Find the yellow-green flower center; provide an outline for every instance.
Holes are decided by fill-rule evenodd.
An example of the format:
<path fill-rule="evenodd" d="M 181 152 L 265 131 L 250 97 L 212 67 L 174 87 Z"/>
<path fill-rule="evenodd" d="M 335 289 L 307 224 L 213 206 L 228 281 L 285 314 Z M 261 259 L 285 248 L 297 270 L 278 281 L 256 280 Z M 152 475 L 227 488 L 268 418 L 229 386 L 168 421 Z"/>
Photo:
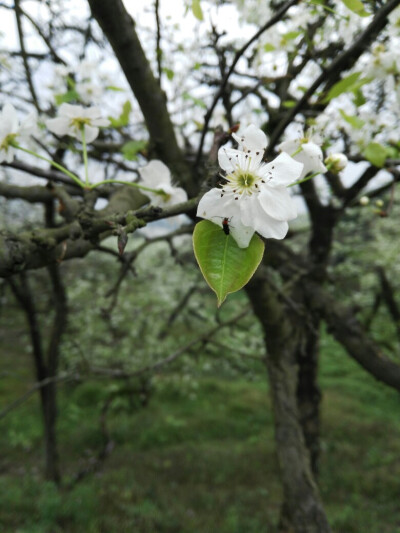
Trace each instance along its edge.
<path fill-rule="evenodd" d="M 3 140 L 0 145 L 0 150 L 5 150 L 7 153 L 9 146 L 15 146 L 16 144 L 15 140 L 18 134 L 14 133 L 6 136 Z"/>
<path fill-rule="evenodd" d="M 70 123 L 72 127 L 77 128 L 75 129 L 81 130 L 83 129 L 85 125 L 89 125 L 91 124 L 91 120 L 90 118 L 76 117 L 78 118 L 73 118 Z"/>

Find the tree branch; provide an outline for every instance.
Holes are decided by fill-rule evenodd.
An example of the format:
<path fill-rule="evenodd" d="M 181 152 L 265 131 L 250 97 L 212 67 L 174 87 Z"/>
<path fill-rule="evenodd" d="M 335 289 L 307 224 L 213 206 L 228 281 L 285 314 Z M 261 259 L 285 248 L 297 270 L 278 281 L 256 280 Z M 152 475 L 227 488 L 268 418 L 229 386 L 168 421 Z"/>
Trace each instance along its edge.
<path fill-rule="evenodd" d="M 323 83 L 328 84 L 333 78 L 337 79 L 340 73 L 351 68 L 377 35 L 387 24 L 387 16 L 400 4 L 400 0 L 389 0 L 376 14 L 371 22 L 350 47 L 345 51 L 334 59 L 330 64 L 312 84 L 295 106 L 291 109 L 276 127 L 270 137 L 269 145 L 266 154 L 272 154 L 275 145 L 286 128 L 292 121 L 298 113 L 308 106 L 309 99 Z"/>
<path fill-rule="evenodd" d="M 165 96 L 151 70 L 150 65 L 146 57 L 135 29 L 135 23 L 124 7 L 122 0 L 115 0 L 111 2 L 100 0 L 88 0 L 92 13 L 108 39 L 122 68 L 142 111 L 154 150 L 157 155 L 174 173 L 179 182 L 192 194 L 194 189 L 189 170 L 182 153 L 178 145 L 174 130 L 167 108 Z"/>

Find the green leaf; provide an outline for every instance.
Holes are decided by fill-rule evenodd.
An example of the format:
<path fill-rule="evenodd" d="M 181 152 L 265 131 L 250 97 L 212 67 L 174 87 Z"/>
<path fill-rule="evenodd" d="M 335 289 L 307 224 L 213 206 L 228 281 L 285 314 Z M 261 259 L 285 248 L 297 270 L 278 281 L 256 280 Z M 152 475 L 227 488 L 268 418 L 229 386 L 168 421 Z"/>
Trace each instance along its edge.
<path fill-rule="evenodd" d="M 361 0 L 342 0 L 345 6 L 350 10 L 361 17 L 366 17 L 371 15 L 371 13 L 367 12 L 364 8 L 364 6 Z"/>
<path fill-rule="evenodd" d="M 112 127 L 117 128 L 119 128 L 127 126 L 129 122 L 129 118 L 132 107 L 131 103 L 128 99 L 123 105 L 122 111 L 119 117 L 115 118 L 110 116 L 108 117 L 110 121 Z"/>
<path fill-rule="evenodd" d="M 355 72 L 337 82 L 330 90 L 328 94 L 324 100 L 325 103 L 329 101 L 343 93 L 348 92 L 353 92 L 359 89 L 363 85 L 370 82 L 372 80 L 369 78 L 364 78 L 360 80 L 359 79 L 361 72 Z"/>
<path fill-rule="evenodd" d="M 125 89 L 122 88 L 117 86 L 111 85 L 107 86 L 106 85 L 106 90 L 108 90 L 116 92 L 123 92 Z"/>
<path fill-rule="evenodd" d="M 187 92 L 184 92 L 182 95 L 183 99 L 192 101 L 194 104 L 204 109 L 208 108 L 207 107 L 206 103 L 202 100 L 191 95 Z"/>
<path fill-rule="evenodd" d="M 56 94 L 55 97 L 55 102 L 57 106 L 59 106 L 63 103 L 68 103 L 76 101 L 79 101 L 79 94 L 74 90 L 70 90 L 66 92 L 61 94 Z"/>
<path fill-rule="evenodd" d="M 192 0 L 192 11 L 194 15 L 198 20 L 202 21 L 203 19 L 204 18 L 202 9 L 200 4 L 200 0 Z"/>
<path fill-rule="evenodd" d="M 264 242 L 255 234 L 247 248 L 239 248 L 232 236 L 224 233 L 221 227 L 207 220 L 203 220 L 196 225 L 193 235 L 193 242 L 194 252 L 201 271 L 210 288 L 216 293 L 219 306 L 224 302 L 228 294 L 238 291 L 247 284 L 253 275 L 262 259 L 264 251 Z"/>
<path fill-rule="evenodd" d="M 295 106 L 296 105 L 296 101 L 292 100 L 287 100 L 282 102 L 282 106 L 286 108 L 291 108 Z"/>
<path fill-rule="evenodd" d="M 356 107 L 360 107 L 360 106 L 365 104 L 366 102 L 366 98 L 365 98 L 363 93 L 360 88 L 359 88 L 354 91 L 353 90 L 354 94 L 353 102 Z"/>
<path fill-rule="evenodd" d="M 133 141 L 129 141 L 122 146 L 121 152 L 122 152 L 125 159 L 128 160 L 132 161 L 133 160 L 137 160 L 137 154 L 141 151 L 145 149 L 147 145 L 147 141 L 137 141 L 131 140 Z"/>
<path fill-rule="evenodd" d="M 375 142 L 370 142 L 366 148 L 363 153 L 364 157 L 369 161 L 375 166 L 381 168 L 384 164 L 386 160 L 388 154 L 386 148 L 380 144 Z"/>
<path fill-rule="evenodd" d="M 284 34 L 283 33 L 283 38 L 286 40 L 292 40 L 294 39 L 303 33 L 302 31 L 291 31 Z"/>
<path fill-rule="evenodd" d="M 361 129 L 365 124 L 365 121 L 356 116 L 352 116 L 348 115 L 341 109 L 339 109 L 339 112 L 343 119 L 350 124 L 353 128 L 357 129 Z"/>
<path fill-rule="evenodd" d="M 169 81 L 173 79 L 175 74 L 173 70 L 169 68 L 165 67 L 161 69 L 166 75 Z"/>
<path fill-rule="evenodd" d="M 276 50 L 275 46 L 270 43 L 266 43 L 263 48 L 264 48 L 265 53 L 266 52 L 270 52 Z"/>

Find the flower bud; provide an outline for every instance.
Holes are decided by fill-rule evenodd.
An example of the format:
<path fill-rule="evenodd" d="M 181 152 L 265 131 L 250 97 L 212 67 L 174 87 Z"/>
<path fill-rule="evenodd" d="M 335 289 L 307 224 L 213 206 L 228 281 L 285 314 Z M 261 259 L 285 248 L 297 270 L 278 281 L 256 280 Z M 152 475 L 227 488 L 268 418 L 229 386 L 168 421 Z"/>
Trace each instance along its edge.
<path fill-rule="evenodd" d="M 365 206 L 369 204 L 370 200 L 367 196 L 362 196 L 359 201 L 360 205 Z"/>
<path fill-rule="evenodd" d="M 332 154 L 331 154 L 326 158 L 324 162 L 327 167 L 328 167 L 329 171 L 335 174 L 337 174 L 347 166 L 348 160 L 346 156 L 342 153 L 334 153 Z"/>
<path fill-rule="evenodd" d="M 377 206 L 375 207 L 382 208 L 384 206 L 384 202 L 381 200 L 376 200 L 375 205 Z"/>

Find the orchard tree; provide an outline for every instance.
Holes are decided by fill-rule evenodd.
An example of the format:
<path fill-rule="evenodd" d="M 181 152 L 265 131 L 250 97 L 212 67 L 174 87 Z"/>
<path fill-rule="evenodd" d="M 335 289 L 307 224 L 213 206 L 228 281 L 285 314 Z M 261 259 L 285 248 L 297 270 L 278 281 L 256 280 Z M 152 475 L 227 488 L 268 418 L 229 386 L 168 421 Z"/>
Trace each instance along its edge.
<path fill-rule="evenodd" d="M 89 257 L 97 253 L 114 254 L 121 263 L 118 290 L 139 254 L 124 251 L 137 230 L 178 215 L 187 215 L 186 222 L 165 237 L 174 250 L 174 235 L 191 232 L 197 265 L 187 256 L 188 269 L 199 268 L 217 297 L 215 305 L 221 306 L 229 294 L 244 287 L 256 322 L 264 332 L 262 355 L 268 371 L 274 412 L 276 445 L 284 491 L 279 530 L 303 533 L 330 532 L 317 484 L 320 443 L 319 409 L 321 396 L 317 381 L 321 324 L 369 374 L 400 391 L 400 367 L 369 330 L 368 321 L 361 321 L 354 306 L 343 303 L 339 262 L 332 260 L 332 251 L 341 245 L 342 223 L 356 213 L 355 233 L 394 215 L 400 163 L 399 76 L 400 13 L 398 0 L 364 3 L 359 0 L 263 2 L 197 0 L 171 3 L 156 0 L 141 10 L 130 1 L 32 2 L 0 3 L 2 20 L 16 19 L 17 38 L 4 31 L 0 60 L 0 148 L 2 205 L 7 209 L 1 234 L 0 272 L 27 315 L 45 428 L 47 478 L 60 482 L 56 440 L 56 386 L 67 377 L 58 374 L 61 337 L 66 327 L 68 286 L 62 278 L 63 266 L 75 258 L 85 258 L 81 268 L 95 268 Z M 46 337 L 39 327 L 29 272 L 35 269 L 47 270 L 55 316 Z M 387 270 L 397 272 L 396 255 L 372 250 L 384 297 L 398 328 L 399 314 Z M 155 364 L 135 372 L 153 372 L 218 332 L 220 327 L 233 326 L 244 319 L 241 314 L 229 323 L 219 325 Z M 184 300 L 174 303 L 179 314 L 194 291 L 189 285 Z M 115 252 L 101 244 L 112 235 L 115 239 Z"/>

